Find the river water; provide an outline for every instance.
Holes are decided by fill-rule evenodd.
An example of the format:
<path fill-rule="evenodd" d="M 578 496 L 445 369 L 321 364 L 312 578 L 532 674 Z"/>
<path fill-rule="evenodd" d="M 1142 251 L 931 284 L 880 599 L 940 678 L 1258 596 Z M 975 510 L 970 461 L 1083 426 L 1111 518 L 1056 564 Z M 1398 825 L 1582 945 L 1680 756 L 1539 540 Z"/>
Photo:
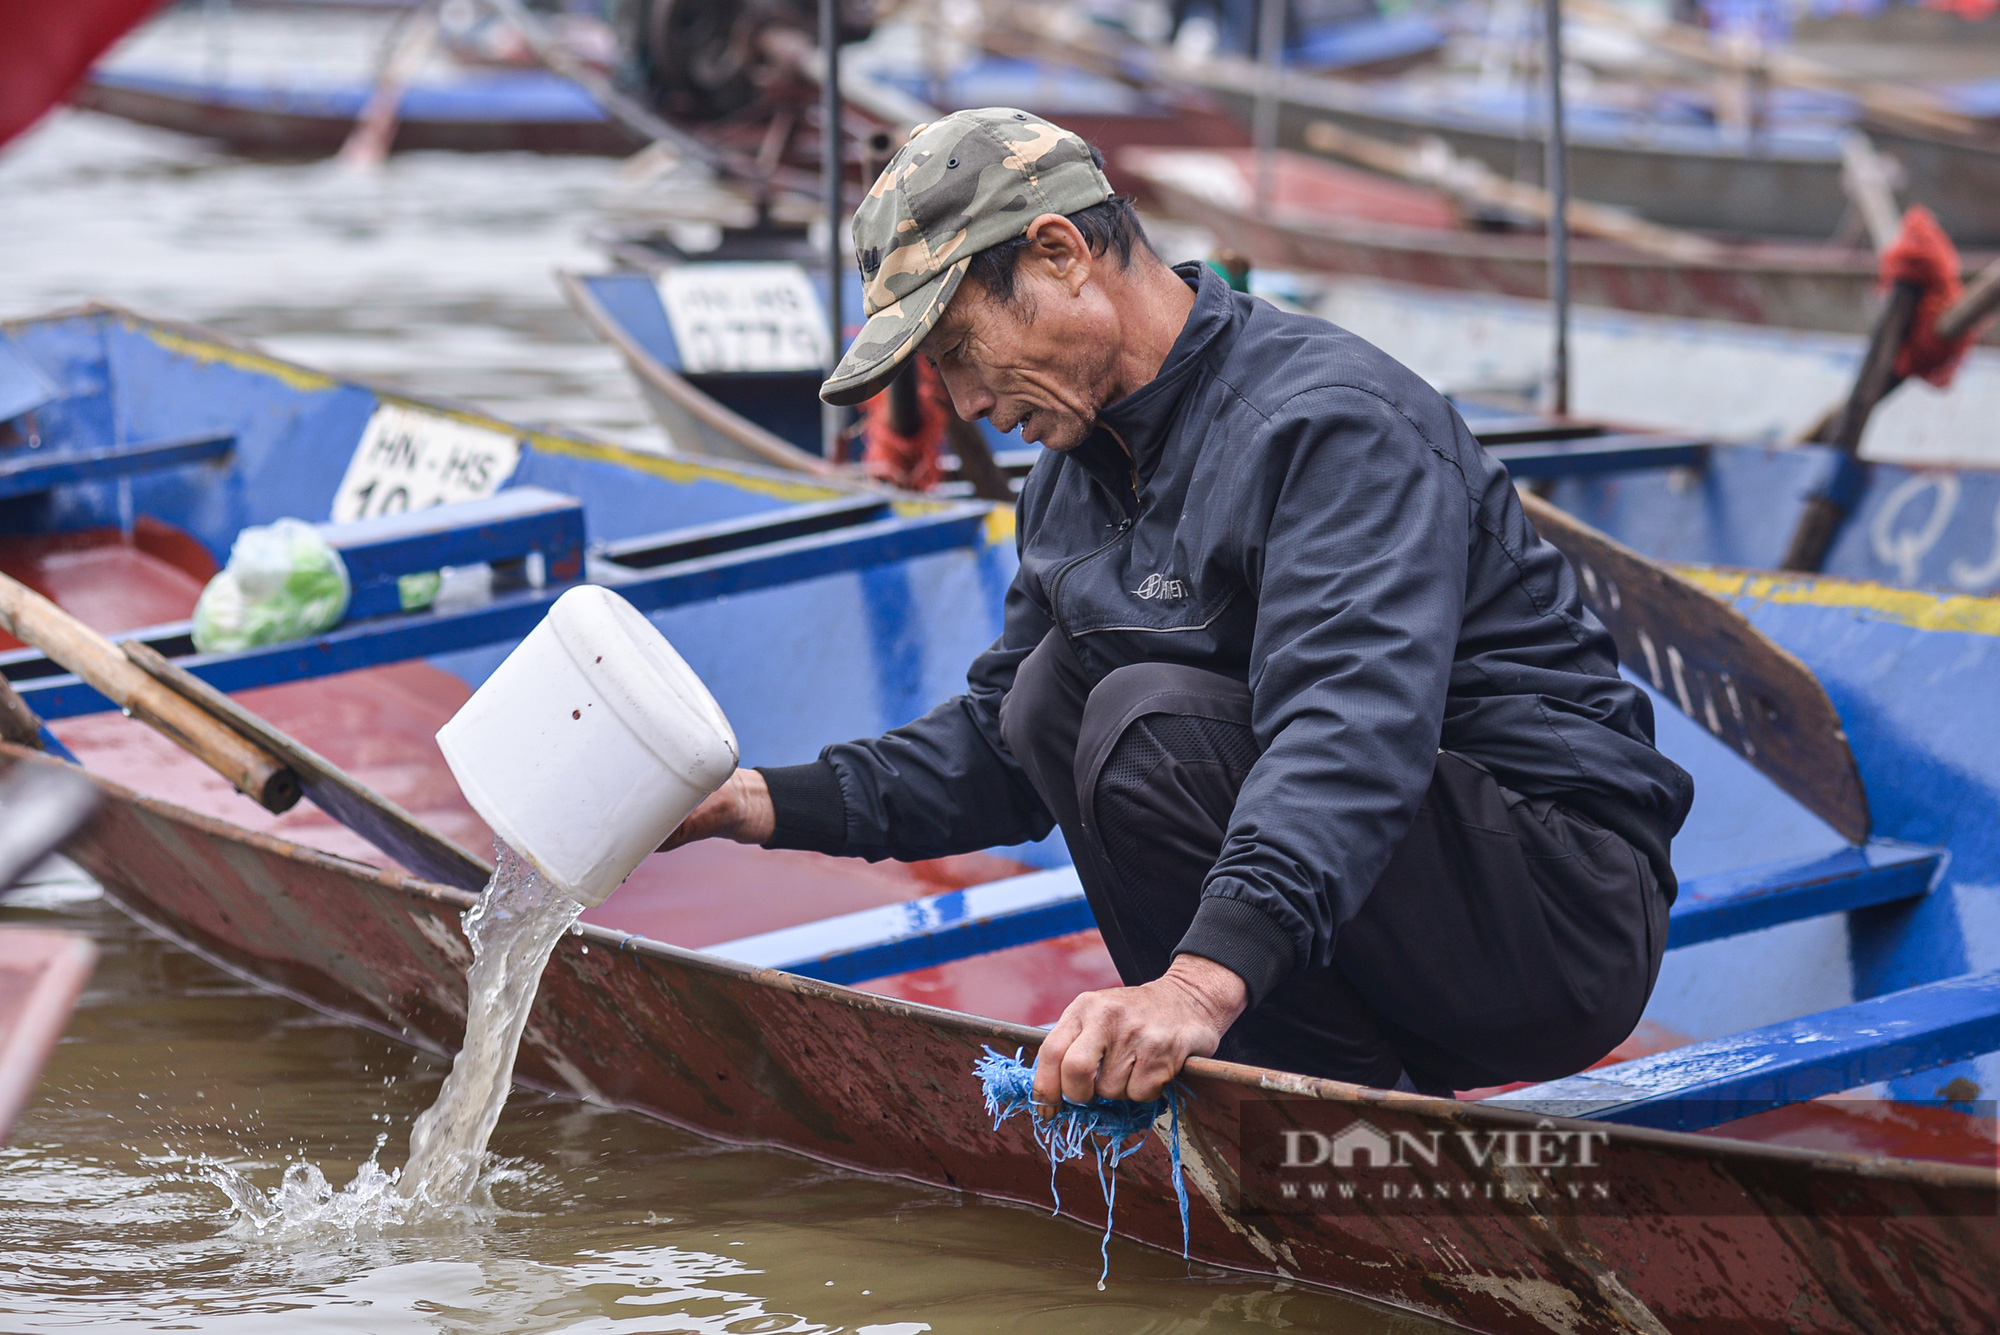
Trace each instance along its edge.
<path fill-rule="evenodd" d="M 267 1202 L 290 1171 L 299 1190 L 344 1189 L 364 1167 L 400 1168 L 415 1120 L 436 1098 L 449 1064 L 258 991 L 145 932 L 83 886 L 18 894 L 0 919 L 85 930 L 105 953 L 39 1091 L 0 1153 L 0 1332 L 112 1329 L 227 1332 L 614 1331 L 762 1332 L 1197 1331 L 1276 1327 L 1361 1333 L 1431 1331 L 1432 1326 L 1328 1295 L 1244 1279 L 1114 1240 L 1109 1291 L 1097 1293 L 1098 1233 L 1035 1211 L 825 1168 L 787 1155 L 726 1148 L 636 1116 L 516 1091 L 498 1117 L 486 1181 L 492 1205 L 398 1225 L 317 1212 L 318 1227 L 259 1229 L 215 1182 L 224 1168 Z M 663 442 L 619 364 L 563 307 L 550 271 L 599 264 L 586 229 L 643 205 L 608 160 L 410 155 L 364 177 L 328 165 L 239 162 L 192 141 L 82 113 L 58 113 L 0 154 L 0 318 L 100 297 L 168 318 L 199 321 L 321 368 L 657 449 Z M 193 68 L 220 56 L 235 70 L 298 67 L 325 78 L 365 68 L 384 30 L 381 16 L 238 11 L 225 49 L 211 44 L 198 9 L 179 9 L 118 53 L 124 64 Z"/>

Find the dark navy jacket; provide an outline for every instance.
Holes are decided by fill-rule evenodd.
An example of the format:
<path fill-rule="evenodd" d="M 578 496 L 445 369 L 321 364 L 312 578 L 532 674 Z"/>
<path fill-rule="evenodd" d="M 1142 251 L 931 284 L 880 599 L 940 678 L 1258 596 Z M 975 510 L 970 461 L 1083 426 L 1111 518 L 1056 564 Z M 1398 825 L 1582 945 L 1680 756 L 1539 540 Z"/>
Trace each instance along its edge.
<path fill-rule="evenodd" d="M 1668 845 L 1692 802 L 1690 778 L 1654 749 L 1650 699 L 1617 675 L 1612 638 L 1582 604 L 1571 567 L 1529 526 L 1504 468 L 1483 450 L 1442 395 L 1378 349 L 1333 325 L 1238 294 L 1202 268 L 1193 312 L 1156 379 L 1103 411 L 1094 435 L 1068 454 L 1045 452 L 1026 481 L 1018 511 L 1019 574 L 1007 595 L 1003 635 L 971 665 L 968 692 L 885 737 L 827 747 L 816 765 L 767 770 L 780 823 L 772 844 L 875 858 L 920 859 L 1041 837 L 1053 823 L 1000 738 L 999 707 L 1019 664 L 1052 628 L 1066 635 L 1093 680 L 1131 662 L 1170 660 L 1246 681 L 1262 755 L 1248 776 L 1189 939 L 1243 920 L 1238 901 L 1279 928 L 1248 933 L 1291 952 L 1276 974 L 1330 961 L 1337 930 L 1360 909 L 1425 796 L 1440 748 L 1468 756 L 1522 795 L 1552 799 L 1622 835 L 1647 856 L 1671 896 Z"/>

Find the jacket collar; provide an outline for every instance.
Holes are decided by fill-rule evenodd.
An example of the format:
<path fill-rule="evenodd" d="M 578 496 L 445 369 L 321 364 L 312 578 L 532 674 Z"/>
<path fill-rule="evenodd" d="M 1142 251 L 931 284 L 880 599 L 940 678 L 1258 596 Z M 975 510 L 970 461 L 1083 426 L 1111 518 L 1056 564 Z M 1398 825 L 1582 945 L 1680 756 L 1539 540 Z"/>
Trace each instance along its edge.
<path fill-rule="evenodd" d="M 1186 391 L 1193 383 L 1211 345 L 1230 328 L 1238 314 L 1229 286 L 1206 265 L 1197 262 L 1175 266 L 1175 272 L 1196 289 L 1195 303 L 1182 330 L 1155 378 L 1099 412 L 1098 425 L 1116 433 L 1131 451 L 1131 459 L 1142 483 L 1153 473 L 1164 445 L 1170 436 Z M 1124 459 L 1116 441 L 1106 441 L 1106 445 Z"/>

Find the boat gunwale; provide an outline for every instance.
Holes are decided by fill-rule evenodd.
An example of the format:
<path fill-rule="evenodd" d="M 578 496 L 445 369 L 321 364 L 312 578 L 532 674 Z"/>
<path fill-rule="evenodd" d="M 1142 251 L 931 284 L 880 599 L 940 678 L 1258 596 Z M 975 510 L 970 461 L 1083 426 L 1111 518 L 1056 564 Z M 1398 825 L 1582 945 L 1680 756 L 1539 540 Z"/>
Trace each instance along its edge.
<path fill-rule="evenodd" d="M 1360 1108 L 1385 1107 L 1472 1127 L 1614 1131 L 1621 1143 L 1674 1157 L 1808 1167 L 1812 1170 L 1924 1188 L 1992 1192 L 2000 1212 L 2000 1170 L 1915 1158 L 1838 1152 L 1746 1140 L 1710 1133 L 1681 1132 L 1525 1111 L 1480 1101 L 1462 1101 L 1357 1085 L 1212 1058 L 1190 1058 L 1182 1075 L 1246 1091 Z M 993 1044 L 1039 1045 L 1048 1031 L 755 966 L 590 923 L 579 923 L 571 934 L 580 942 L 859 1011 L 909 1019 Z M 133 790 L 86 769 L 85 773 L 111 798 L 165 820 L 372 885 L 376 889 L 463 913 L 479 896 L 446 885 L 364 863 L 189 810 Z M 347 1023 L 355 1023 L 429 1051 L 444 1052 L 406 1031 L 393 1031 L 348 1012 L 337 1011 L 204 951 L 126 902 L 122 893 L 105 887 L 120 908 L 148 927 L 233 974 Z M 730 1143 L 773 1147 L 874 1175 L 881 1171 L 797 1149 L 779 1140 L 732 1139 L 634 1105 L 612 1104 Z M 10 767 L 15 762 L 68 763 L 13 743 L 0 742 L 0 755 Z M 576 1099 L 575 1089 L 543 1089 L 546 1093 Z"/>

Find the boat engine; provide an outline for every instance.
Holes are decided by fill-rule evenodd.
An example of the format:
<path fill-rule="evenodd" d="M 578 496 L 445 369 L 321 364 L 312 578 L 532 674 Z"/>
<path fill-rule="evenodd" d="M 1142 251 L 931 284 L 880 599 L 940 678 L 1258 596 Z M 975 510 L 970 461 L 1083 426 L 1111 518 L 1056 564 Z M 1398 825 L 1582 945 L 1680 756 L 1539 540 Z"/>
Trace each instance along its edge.
<path fill-rule="evenodd" d="M 633 72 L 658 111 L 670 117 L 694 120 L 722 120 L 753 105 L 768 85 L 793 77 L 761 38 L 773 28 L 799 30 L 816 41 L 817 7 L 813 0 L 619 0 L 614 9 L 613 22 L 635 67 Z M 868 0 L 839 0 L 842 42 L 862 40 L 872 31 L 873 12 Z"/>

